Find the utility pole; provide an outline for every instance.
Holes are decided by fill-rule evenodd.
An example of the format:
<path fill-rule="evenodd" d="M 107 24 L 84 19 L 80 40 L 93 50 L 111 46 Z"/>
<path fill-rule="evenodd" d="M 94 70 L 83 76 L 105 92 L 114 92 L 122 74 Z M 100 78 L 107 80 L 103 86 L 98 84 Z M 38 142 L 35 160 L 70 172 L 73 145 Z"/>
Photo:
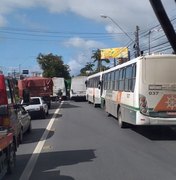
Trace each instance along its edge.
<path fill-rule="evenodd" d="M 160 23 L 163 30 L 164 30 L 165 34 L 173 49 L 175 55 L 176 53 L 176 35 L 173 25 L 172 25 L 170 20 L 167 15 L 162 3 L 161 0 L 150 0 L 150 3 L 154 11 L 157 18 Z"/>
<path fill-rule="evenodd" d="M 150 54 L 150 45 L 151 33 L 151 29 L 148 34 L 149 35 L 149 39 L 148 44 L 149 45 L 148 50 L 149 56 Z"/>
<path fill-rule="evenodd" d="M 135 50 L 135 57 L 136 57 L 140 56 L 140 52 L 139 43 L 139 26 L 136 26 L 135 39 L 135 46 L 134 44 Z"/>

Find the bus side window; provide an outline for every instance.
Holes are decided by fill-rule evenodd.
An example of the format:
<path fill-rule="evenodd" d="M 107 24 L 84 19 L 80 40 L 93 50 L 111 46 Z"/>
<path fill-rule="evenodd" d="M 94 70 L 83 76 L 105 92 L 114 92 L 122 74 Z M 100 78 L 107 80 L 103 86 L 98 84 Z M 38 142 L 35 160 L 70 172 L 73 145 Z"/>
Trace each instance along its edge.
<path fill-rule="evenodd" d="M 134 91 L 134 90 L 136 79 L 136 64 L 134 64 L 132 68 L 132 86 L 131 89 L 133 93 Z"/>
<path fill-rule="evenodd" d="M 111 85 L 110 89 L 113 90 L 114 90 L 115 82 L 115 72 L 113 70 L 111 73 Z"/>
<path fill-rule="evenodd" d="M 131 91 L 132 87 L 132 65 L 128 66 L 127 66 L 125 70 L 126 70 L 125 73 L 125 91 L 128 91 L 126 92 Z"/>
<path fill-rule="evenodd" d="M 104 74 L 103 76 L 103 80 L 104 84 L 103 89 L 105 89 L 106 91 L 107 87 L 107 79 L 106 81 L 107 77 L 106 79 L 107 75 L 108 74 Z"/>
<path fill-rule="evenodd" d="M 119 78 L 119 90 L 122 91 L 124 90 L 124 71 L 125 73 L 124 68 L 122 68 L 120 69 Z"/>
<path fill-rule="evenodd" d="M 108 78 L 107 82 L 108 80 L 107 89 L 110 89 L 110 83 L 111 85 L 110 81 L 111 83 L 111 73 L 108 73 L 108 77 L 106 78 Z"/>
<path fill-rule="evenodd" d="M 118 90 L 119 88 L 119 80 L 118 82 L 119 78 L 119 71 L 118 68 L 115 72 L 115 90 Z"/>

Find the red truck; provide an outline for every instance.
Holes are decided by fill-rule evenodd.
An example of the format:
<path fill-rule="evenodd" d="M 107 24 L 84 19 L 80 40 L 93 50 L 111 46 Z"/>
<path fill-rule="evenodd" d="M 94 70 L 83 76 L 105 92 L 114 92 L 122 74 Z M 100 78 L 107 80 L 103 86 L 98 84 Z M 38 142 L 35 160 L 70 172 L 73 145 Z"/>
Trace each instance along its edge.
<path fill-rule="evenodd" d="M 53 83 L 52 78 L 38 77 L 30 77 L 22 80 L 18 80 L 18 83 L 19 95 L 21 99 L 24 99 L 24 94 L 25 94 L 29 93 L 29 97 L 34 97 L 39 96 L 37 97 L 42 97 L 45 102 L 47 103 L 49 108 L 50 108 L 51 104 L 51 97 L 53 93 Z"/>
<path fill-rule="evenodd" d="M 0 130 L 0 179 L 2 179 L 5 175 L 7 173 L 12 173 L 13 170 L 15 166 L 16 156 L 16 152 L 14 143 L 13 138 L 13 133 L 8 132 L 8 130 L 4 128 Z"/>
<path fill-rule="evenodd" d="M 17 123 L 16 106 L 14 90 L 13 82 L 9 78 L 5 78 L 5 76 L 1 74 L 0 75 L 0 179 L 2 179 L 7 172 L 11 173 L 15 165 L 16 154 L 17 146 L 18 148 L 17 140 L 17 136 L 16 132 L 17 128 Z"/>

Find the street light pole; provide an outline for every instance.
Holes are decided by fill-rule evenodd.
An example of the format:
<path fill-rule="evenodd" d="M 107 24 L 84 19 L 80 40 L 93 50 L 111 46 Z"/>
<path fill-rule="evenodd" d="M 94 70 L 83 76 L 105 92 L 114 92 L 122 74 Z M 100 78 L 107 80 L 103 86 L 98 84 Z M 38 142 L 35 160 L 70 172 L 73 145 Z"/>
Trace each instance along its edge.
<path fill-rule="evenodd" d="M 134 40 L 127 34 L 129 33 L 126 33 L 124 29 L 114 20 L 109 16 L 103 15 L 99 15 L 103 18 L 109 18 L 122 32 L 133 42 L 135 47 L 136 47 L 135 50 L 136 48 L 136 53 L 135 53 L 137 57 L 140 56 L 139 40 L 138 33 L 139 28 L 140 27 L 136 26 L 136 40 Z"/>
<path fill-rule="evenodd" d="M 109 16 L 103 15 L 100 16 L 103 18 L 108 18 L 122 31 L 133 43 L 134 41 L 123 29 L 120 25 Z"/>
<path fill-rule="evenodd" d="M 159 29 L 154 28 L 154 29 L 149 30 L 148 35 L 148 52 L 150 56 L 151 52 L 151 33 L 156 32 L 158 32 L 162 30 L 162 29 L 159 28 Z"/>

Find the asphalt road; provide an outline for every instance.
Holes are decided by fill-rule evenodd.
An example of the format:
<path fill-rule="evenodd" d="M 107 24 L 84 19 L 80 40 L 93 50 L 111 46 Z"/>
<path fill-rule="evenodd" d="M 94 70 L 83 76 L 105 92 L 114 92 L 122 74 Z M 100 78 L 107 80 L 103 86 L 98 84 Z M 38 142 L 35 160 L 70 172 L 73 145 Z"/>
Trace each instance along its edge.
<path fill-rule="evenodd" d="M 106 114 L 102 109 L 93 107 L 93 105 L 86 102 L 65 101 L 63 104 L 55 103 L 52 104 L 52 108 L 47 119 L 38 119 L 32 120 L 32 132 L 24 136 L 23 142 L 18 149 L 17 154 L 17 160 L 16 167 L 13 174 L 5 176 L 4 180 L 176 180 L 176 128 L 160 127 L 131 127 L 124 129 L 119 128 L 117 120 L 113 117 Z"/>

